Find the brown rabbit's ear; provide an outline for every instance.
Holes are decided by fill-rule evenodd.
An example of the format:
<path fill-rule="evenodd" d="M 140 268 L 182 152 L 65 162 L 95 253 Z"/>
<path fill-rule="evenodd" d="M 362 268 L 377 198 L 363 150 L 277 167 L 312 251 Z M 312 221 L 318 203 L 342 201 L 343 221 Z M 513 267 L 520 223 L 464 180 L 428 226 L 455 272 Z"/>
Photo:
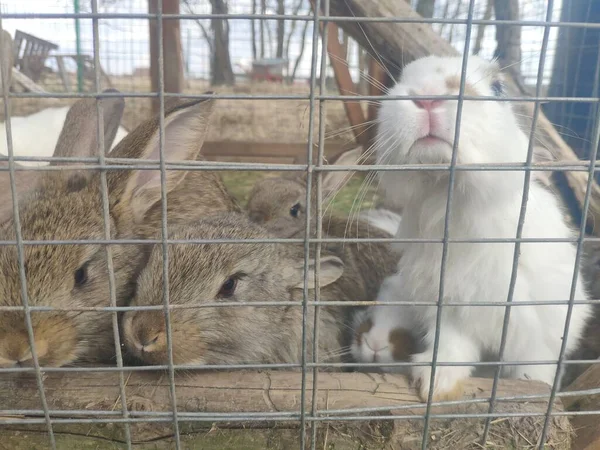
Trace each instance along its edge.
<path fill-rule="evenodd" d="M 107 154 L 112 146 L 122 119 L 125 104 L 123 97 L 108 97 L 99 99 L 90 98 L 82 99 L 73 104 L 69 110 L 54 151 L 54 157 L 93 157 L 98 155 L 98 148 L 97 129 L 98 119 L 96 102 L 100 102 L 103 116 L 104 150 Z M 102 93 L 119 93 L 114 89 L 107 89 Z"/>
<path fill-rule="evenodd" d="M 324 174 L 322 181 L 322 186 L 326 197 L 328 197 L 341 189 L 352 176 L 355 173 L 351 171 L 331 171 Z M 362 147 L 357 147 L 357 148 L 347 151 L 342 154 L 334 161 L 333 165 L 343 166 L 356 165 L 360 162 L 362 153 Z"/>
<path fill-rule="evenodd" d="M 336 281 L 342 276 L 344 269 L 344 263 L 340 258 L 333 256 L 322 256 L 320 259 L 320 266 L 319 287 L 324 287 Z M 303 289 L 304 285 L 304 265 L 303 261 L 299 261 L 292 267 L 283 269 L 282 274 L 284 279 L 290 288 L 299 289 Z M 314 288 L 315 282 L 315 260 L 310 258 L 308 266 L 308 285 L 309 289 Z"/>
<path fill-rule="evenodd" d="M 206 136 L 214 101 L 209 99 L 185 103 L 171 110 L 164 121 L 163 154 L 165 162 L 177 162 L 197 159 Z M 161 170 L 134 170 L 128 177 L 124 195 L 129 198 L 135 220 L 142 220 L 146 212 L 161 199 Z M 141 153 L 141 159 L 160 160 L 159 130 L 155 129 L 153 134 L 145 143 Z M 182 170 L 166 170 L 166 192 L 170 192 L 182 182 L 188 171 Z M 159 121 L 155 121 L 156 129 Z"/>

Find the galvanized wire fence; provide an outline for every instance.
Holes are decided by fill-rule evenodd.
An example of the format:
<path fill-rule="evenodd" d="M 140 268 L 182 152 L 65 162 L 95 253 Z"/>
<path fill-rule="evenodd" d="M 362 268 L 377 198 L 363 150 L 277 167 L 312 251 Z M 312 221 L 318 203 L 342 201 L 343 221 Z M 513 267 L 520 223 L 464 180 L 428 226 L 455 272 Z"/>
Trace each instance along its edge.
<path fill-rule="evenodd" d="M 103 45 L 99 31 L 100 20 L 112 19 L 156 20 L 159 43 L 163 33 L 163 19 L 204 20 L 212 18 L 210 14 L 164 15 L 159 1 L 158 13 L 98 13 L 98 0 L 92 0 L 90 12 L 79 14 L 59 14 L 3 12 L 2 20 L 18 19 L 36 21 L 79 18 L 91 21 L 95 69 L 95 92 L 42 94 L 23 92 L 11 92 L 3 76 L 3 99 L 8 155 L 0 159 L 9 163 L 0 170 L 9 173 L 15 240 L 0 240 L 0 245 L 16 247 L 22 306 L 5 306 L 0 300 L 0 314 L 23 311 L 32 358 L 32 367 L 13 366 L 0 368 L 2 376 L 31 373 L 35 375 L 41 403 L 41 410 L 2 410 L 0 416 L 12 417 L 0 422 L 9 425 L 46 424 L 49 448 L 58 448 L 53 427 L 65 424 L 111 423 L 124 424 L 126 448 L 134 448 L 130 425 L 138 423 L 172 423 L 176 448 L 184 448 L 181 439 L 181 424 L 189 422 L 300 422 L 299 448 L 317 448 L 317 424 L 338 421 L 423 419 L 422 449 L 428 448 L 431 420 L 458 418 L 486 419 L 481 444 L 486 443 L 493 418 L 522 416 L 545 417 L 537 448 L 543 449 L 552 417 L 600 413 L 596 410 L 577 413 L 553 410 L 554 399 L 583 393 L 559 393 L 562 366 L 585 363 L 580 360 L 567 360 L 565 352 L 571 312 L 575 304 L 599 304 L 596 300 L 581 301 L 574 299 L 584 242 L 600 241 L 584 235 L 596 166 L 596 150 L 600 142 L 600 120 L 597 82 L 589 97 L 550 96 L 543 93 L 544 80 L 548 72 L 546 57 L 551 32 L 560 27 L 599 30 L 599 23 L 564 23 L 553 21 L 556 11 L 552 0 L 546 4 L 545 18 L 533 21 L 508 21 L 512 25 L 535 27 L 543 30 L 534 97 L 483 98 L 465 94 L 465 77 L 471 42 L 471 31 L 475 25 L 495 25 L 494 20 L 474 19 L 476 0 L 470 0 L 465 18 L 419 20 L 400 17 L 333 17 L 329 15 L 329 0 L 316 0 L 316 9 L 310 14 L 292 16 L 236 14 L 222 16 L 231 20 L 286 20 L 312 23 L 310 70 L 310 89 L 308 95 L 173 94 L 165 92 L 163 48 L 159 46 L 159 79 L 157 92 L 101 93 L 100 57 Z M 330 363 L 319 361 L 319 309 L 328 306 L 365 306 L 365 301 L 322 301 L 318 287 L 312 295 L 309 279 L 311 249 L 319 256 L 323 244 L 338 242 L 422 242 L 442 245 L 440 292 L 437 302 L 411 301 L 412 306 L 437 306 L 437 322 L 432 369 L 431 388 L 437 367 L 454 366 L 496 367 L 490 398 L 447 402 L 449 406 L 488 403 L 487 413 L 433 413 L 433 388 L 420 416 L 408 411 L 415 405 L 329 409 L 318 409 L 319 371 L 361 368 L 367 370 L 382 367 L 377 363 Z M 252 307 L 288 306 L 302 309 L 302 358 L 297 363 L 217 365 L 191 364 L 174 364 L 170 316 L 174 310 L 200 307 L 196 305 L 171 304 L 169 292 L 169 244 L 280 243 L 302 243 L 304 251 L 304 281 L 302 302 L 278 301 L 251 302 Z M 524 171 L 525 175 L 520 217 L 515 238 L 456 239 L 448 236 L 450 214 L 446 214 L 443 237 L 438 239 L 332 238 L 323 235 L 321 226 L 324 212 L 322 174 L 335 171 L 450 171 L 446 212 L 452 209 L 455 174 L 460 171 Z M 461 84 L 458 96 L 341 96 L 327 93 L 324 74 L 327 70 L 327 26 L 319 38 L 319 24 L 350 21 L 401 23 L 419 22 L 463 25 L 465 30 Z M 305 203 L 307 211 L 303 239 L 169 239 L 167 213 L 167 171 L 303 171 L 307 176 Z M 66 307 L 63 311 L 100 311 L 111 315 L 116 355 L 114 366 L 43 367 L 39 362 L 31 313 L 60 312 L 61 308 L 47 306 L 41 301 L 30 302 L 25 255 L 26 246 L 91 245 L 105 246 L 110 297 L 106 307 Z M 229 99 L 251 99 L 257 101 L 308 100 L 307 164 L 225 163 L 194 162 L 168 163 L 163 149 L 165 138 L 165 100 L 171 97 Z M 160 160 L 116 159 L 104 153 L 102 104 L 98 103 L 98 158 L 65 157 L 59 158 L 14 156 L 11 127 L 11 104 L 16 98 L 114 98 L 159 98 L 159 134 Z M 382 165 L 324 166 L 326 108 L 327 102 L 353 99 L 364 101 L 379 101 L 440 99 L 459 100 L 451 164 L 427 165 Z M 450 306 L 462 306 L 466 303 L 442 302 L 449 243 L 491 243 L 515 243 L 513 266 L 507 305 L 493 302 L 478 302 L 470 306 L 506 307 L 498 362 L 437 362 L 442 310 Z M 52 172 L 84 168 L 100 174 L 104 235 L 102 239 L 83 240 L 69 239 L 27 240 L 22 235 L 19 204 L 26 200 L 17 195 L 16 175 L 24 169 L 17 163 L 30 161 L 64 163 L 28 169 L 43 172 Z M 266 413 L 250 412 L 229 413 L 180 411 L 176 399 L 177 382 L 176 371 L 200 371 L 212 369 L 301 369 L 301 401 L 298 410 Z M 534 111 L 526 164 L 458 164 L 457 153 L 461 129 L 463 100 L 484 101 L 533 102 Z M 524 238 L 522 234 L 532 173 L 537 170 L 581 171 L 589 173 L 578 236 L 568 239 Z M 110 212 L 107 171 L 134 170 L 161 170 L 161 239 L 115 239 Z M 533 137 L 542 103 L 566 102 L 591 104 L 595 111 L 589 142 L 590 160 L 539 167 L 533 167 Z M 512 302 L 521 243 L 570 242 L 576 244 L 577 251 L 570 299 Z M 558 361 L 505 361 L 503 355 L 511 309 L 536 305 L 569 305 L 563 343 Z M 162 246 L 163 304 L 151 306 L 118 306 L 113 261 L 112 244 L 140 245 L 144 242 Z M 44 387 L 44 373 L 118 372 L 119 376 L 119 406 L 112 410 L 59 410 L 49 406 Z M 127 367 L 121 351 L 119 311 L 164 311 L 166 327 L 167 364 Z M 535 365 L 556 364 L 557 376 L 548 399 L 548 410 L 544 413 L 497 412 L 496 405 L 501 401 L 548 398 L 540 395 L 498 396 L 500 368 L 518 364 Z M 167 370 L 170 385 L 171 411 L 129 411 L 125 375 L 132 371 Z M 220 301 L 212 303 L 203 303 L 201 307 L 237 308 L 250 304 Z M 311 308 L 315 308 L 312 340 L 308 335 Z M 384 366 L 405 367 L 416 363 L 398 362 Z M 317 218 L 316 237 L 311 235 L 311 222 Z M 599 387 L 584 392 L 589 395 L 600 394 Z M 316 202 L 316 218 L 311 217 L 312 202 Z M 315 266 L 315 279 L 320 277 L 319 265 Z M 311 150 L 315 145 L 320 149 L 316 157 Z M 44 415 L 37 419 L 26 415 Z M 316 199 L 310 194 L 315 188 Z"/>

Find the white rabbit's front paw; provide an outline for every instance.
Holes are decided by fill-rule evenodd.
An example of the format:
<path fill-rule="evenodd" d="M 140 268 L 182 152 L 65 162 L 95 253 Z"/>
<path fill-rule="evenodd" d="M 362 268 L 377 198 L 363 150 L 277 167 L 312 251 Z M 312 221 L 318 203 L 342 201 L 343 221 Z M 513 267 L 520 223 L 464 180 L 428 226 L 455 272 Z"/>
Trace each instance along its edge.
<path fill-rule="evenodd" d="M 446 366 L 437 366 L 435 375 L 434 386 L 434 391 L 432 401 L 449 401 L 461 399 L 463 395 L 463 387 L 462 382 L 471 375 L 472 367 Z M 430 366 L 417 366 L 412 368 L 412 379 L 415 386 L 419 390 L 419 395 L 422 401 L 426 402 L 429 396 L 431 375 L 432 370 Z M 413 355 L 412 362 L 424 363 L 432 361 L 432 356 L 430 352 Z M 437 358 L 441 361 L 443 359 Z"/>

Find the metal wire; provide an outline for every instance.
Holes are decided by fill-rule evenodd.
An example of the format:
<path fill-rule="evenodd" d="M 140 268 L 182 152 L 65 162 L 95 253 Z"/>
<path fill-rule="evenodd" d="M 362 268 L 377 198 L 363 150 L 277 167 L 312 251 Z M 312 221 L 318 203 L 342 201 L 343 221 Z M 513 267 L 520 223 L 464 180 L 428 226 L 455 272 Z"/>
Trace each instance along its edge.
<path fill-rule="evenodd" d="M 115 343 L 115 353 L 117 368 L 121 369 L 119 373 L 119 388 L 122 418 L 129 418 L 125 385 L 125 375 L 123 369 L 123 359 L 120 336 L 118 311 L 111 312 L 112 320 L 113 336 Z M 100 176 L 102 203 L 102 210 L 105 239 L 111 239 L 111 226 L 109 207 L 108 189 L 106 171 L 102 169 Z M 101 91 L 100 64 L 100 45 L 98 27 L 98 19 L 94 18 L 92 22 L 93 30 L 94 72 L 94 81 L 96 93 Z M 98 120 L 97 127 L 97 143 L 100 167 L 105 164 L 105 154 L 104 117 L 102 104 L 99 100 L 96 104 L 96 111 Z M 111 245 L 105 245 L 105 253 L 107 262 L 110 303 L 111 307 L 117 308 L 116 285 Z M 132 442 L 130 424 L 125 422 L 124 428 L 125 439 L 128 450 L 132 450 Z M 97 13 L 98 5 L 98 0 L 92 0 L 92 11 Z"/>
<path fill-rule="evenodd" d="M 454 132 L 454 141 L 452 147 L 452 153 L 451 162 L 449 170 L 449 176 L 447 200 L 444 222 L 441 263 L 439 288 L 436 317 L 436 327 L 434 339 L 427 405 L 422 442 L 422 450 L 426 450 L 428 446 L 429 430 L 434 389 L 437 361 L 440 339 L 440 332 L 442 316 L 442 307 L 444 296 L 444 288 L 449 245 L 448 244 L 450 217 L 451 208 L 454 191 L 455 175 L 456 171 L 455 168 L 457 160 L 464 95 L 466 83 L 467 63 L 469 55 L 470 38 L 473 16 L 474 0 L 470 0 L 469 5 L 466 35 L 462 62 L 455 129 Z"/>
<path fill-rule="evenodd" d="M 325 90 L 325 75 L 327 68 L 327 48 L 329 27 L 327 21 L 322 22 L 321 57 L 319 88 L 319 94 L 323 94 Z M 324 100 L 319 99 L 319 118 L 318 151 L 316 168 L 322 167 L 324 158 L 324 149 L 326 114 L 326 105 Z M 316 238 L 322 238 L 322 218 L 323 214 L 322 203 L 323 188 L 322 183 L 322 171 L 316 171 Z M 319 327 L 320 311 L 321 307 L 317 303 L 314 307 L 313 334 L 313 363 L 319 362 Z M 317 242 L 315 250 L 315 291 L 314 295 L 315 303 L 320 301 L 320 267 L 321 243 Z M 319 369 L 316 365 L 313 369 L 312 396 L 311 413 L 312 417 L 316 417 L 319 413 L 318 406 L 318 377 Z M 318 426 L 312 423 L 311 450 L 316 450 L 317 436 Z M 324 0 L 323 9 L 324 16 L 329 14 L 329 0 Z M 312 146 L 309 144 L 307 152 L 312 154 Z M 312 197 L 310 192 L 307 188 L 307 196 Z M 311 205 L 310 201 L 306 204 Z M 319 6 L 315 5 L 315 9 Z"/>
<path fill-rule="evenodd" d="M 504 357 L 505 348 L 510 318 L 511 309 L 517 278 L 518 265 L 520 254 L 520 243 L 516 241 L 513 256 L 513 261 L 506 308 L 504 315 L 498 359 L 501 361 Z M 516 234 L 517 239 L 521 237 L 525 220 L 529 195 L 529 191 L 531 172 L 525 170 L 523 193 Z M 543 36 L 540 60 L 538 70 L 536 89 L 536 94 L 540 94 L 541 90 L 550 28 L 545 27 Z M 535 103 L 527 151 L 526 166 L 530 166 L 533 159 L 533 151 L 535 136 L 535 131 L 538 119 L 540 108 L 540 103 Z M 496 403 L 497 390 L 500 376 L 500 366 L 498 366 L 495 371 L 493 384 L 490 398 L 489 413 L 493 413 Z M 486 421 L 482 438 L 482 446 L 486 445 L 491 423 L 489 417 Z M 553 0 L 549 0 L 546 15 L 548 21 L 552 19 L 553 5 Z"/>
<path fill-rule="evenodd" d="M 306 238 L 310 236 L 311 228 L 311 206 L 312 194 L 313 154 L 312 150 L 314 138 L 314 115 L 316 91 L 316 82 L 317 56 L 319 29 L 318 25 L 321 8 L 321 0 L 315 0 L 313 9 L 314 19 L 311 64 L 309 103 L 310 112 L 308 130 L 307 158 L 306 171 L 306 193 L 305 198 L 306 206 L 304 250 L 304 260 L 303 267 L 304 273 L 303 284 L 302 333 L 302 350 L 301 359 L 302 373 L 301 384 L 300 447 L 301 450 L 306 449 L 306 400 L 307 348 L 308 299 L 309 283 L 308 284 L 310 248 L 310 242 Z M 319 76 L 323 77 L 322 72 Z"/>
<path fill-rule="evenodd" d="M 300 449 L 307 447 L 307 426 L 311 429 L 311 449 L 316 449 L 318 425 L 334 421 L 387 420 L 423 420 L 422 448 L 427 449 L 432 419 L 478 418 L 486 420 L 481 443 L 485 447 L 493 419 L 501 417 L 534 417 L 545 418 L 538 448 L 543 449 L 552 417 L 600 414 L 600 411 L 563 412 L 553 410 L 555 399 L 578 395 L 598 395 L 600 388 L 571 392 L 559 392 L 563 366 L 600 362 L 564 359 L 573 305 L 598 305 L 600 300 L 574 300 L 584 242 L 600 242 L 600 238 L 585 238 L 585 227 L 596 169 L 596 151 L 600 143 L 600 112 L 596 112 L 591 161 L 563 161 L 551 164 L 533 164 L 534 135 L 541 103 L 566 102 L 600 104 L 600 97 L 550 97 L 542 95 L 542 83 L 550 30 L 557 28 L 599 30 L 599 23 L 552 22 L 553 0 L 548 1 L 545 20 L 482 20 L 473 18 L 475 0 L 469 0 L 467 19 L 396 17 L 342 17 L 329 15 L 329 0 L 315 0 L 313 14 L 291 16 L 274 14 L 163 14 L 161 1 L 157 1 L 157 14 L 98 13 L 98 0 L 91 0 L 92 12 L 75 14 L 21 13 L 0 13 L 0 19 L 92 19 L 95 93 L 10 93 L 3 76 L 3 95 L 9 155 L 0 159 L 9 163 L 0 172 L 9 172 L 16 239 L 0 241 L 0 246 L 16 246 L 23 306 L 0 306 L 0 312 L 24 311 L 34 367 L 0 368 L 0 374 L 35 373 L 42 409 L 30 410 L 0 410 L 1 424 L 46 424 L 51 448 L 56 449 L 53 424 L 124 424 L 124 444 L 132 448 L 131 423 L 172 423 L 176 448 L 181 449 L 180 422 L 255 421 L 300 423 Z M 443 244 L 439 293 L 437 302 L 390 302 L 386 305 L 437 306 L 432 363 L 325 363 L 319 361 L 319 321 L 321 308 L 325 306 L 362 306 L 379 304 L 368 299 L 353 301 L 321 301 L 319 286 L 320 271 L 318 263 L 323 243 L 422 243 Z M 313 23 L 310 87 L 309 95 L 225 94 L 165 93 L 164 76 L 163 20 L 188 20 L 222 19 L 233 20 L 279 20 Z M 459 94 L 436 96 L 415 95 L 407 96 L 334 95 L 326 93 L 328 23 L 455 24 L 467 26 Z M 167 175 L 176 170 L 240 171 L 303 171 L 307 175 L 305 237 L 300 239 L 169 239 L 167 214 Z M 188 99 L 309 100 L 309 116 L 306 164 L 232 163 L 197 161 L 167 163 L 165 155 L 165 98 L 184 98 Z M 99 158 L 65 157 L 58 158 L 15 156 L 13 152 L 10 99 L 60 98 L 67 99 L 116 97 L 159 99 L 159 160 L 108 158 L 104 153 L 102 104 L 97 101 Z M 367 101 L 456 100 L 458 104 L 451 164 L 423 165 L 323 166 L 327 101 Z M 323 173 L 350 170 L 358 172 L 387 171 L 449 171 L 449 183 L 443 239 L 362 238 L 340 238 L 322 237 Z M 202 302 L 186 305 L 171 304 L 169 297 L 169 246 L 173 244 L 241 244 L 249 242 L 267 244 L 304 244 L 304 281 L 302 301 L 226 302 Z M 250 307 L 296 307 L 302 309 L 302 359 L 296 364 L 187 365 L 174 363 L 170 314 L 171 310 L 216 307 Z M 27 240 L 22 236 L 15 178 L 20 171 L 48 172 L 73 169 L 98 171 L 100 175 L 105 239 L 85 240 Z M 228 369 L 301 369 L 300 405 L 297 411 L 227 413 L 178 411 L 175 377 L 175 370 L 222 370 Z M 464 95 L 472 25 L 496 25 L 500 24 L 544 28 L 535 95 L 531 97 L 484 97 Z M 111 306 L 61 308 L 29 305 L 24 256 L 27 245 L 87 245 L 105 245 Z M 456 171 L 524 171 L 524 190 L 515 238 L 451 238 L 448 231 Z M 534 109 L 526 162 L 522 164 L 458 164 L 457 157 L 463 102 L 467 101 L 499 101 L 533 103 Z M 31 312 L 101 311 L 111 315 L 116 355 L 116 367 L 42 367 L 37 357 Z M 422 404 L 336 409 L 318 408 L 318 376 L 320 370 L 338 368 L 404 368 L 430 365 L 429 398 Z M 98 21 L 107 19 L 140 19 L 157 21 L 159 92 L 101 93 Z M 452 243 L 515 243 L 515 249 L 507 303 L 485 302 L 443 302 L 448 246 Z M 579 235 L 572 238 L 522 238 L 522 231 L 526 213 L 531 175 L 535 172 L 587 172 L 588 180 Z M 161 200 L 161 239 L 126 239 L 112 238 L 106 170 L 160 170 Z M 448 306 L 505 307 L 499 359 L 493 362 L 472 361 L 456 362 L 438 361 L 442 309 Z M 514 298 L 520 244 L 537 242 L 569 242 L 578 244 L 569 300 L 523 301 Z M 559 360 L 535 361 L 505 361 L 503 357 L 511 310 L 522 306 L 567 304 L 568 308 Z M 164 282 L 161 306 L 118 306 L 111 245 L 161 244 Z M 50 409 L 45 396 L 42 373 L 118 372 L 121 411 Z M 163 311 L 166 325 L 167 365 L 124 367 L 119 331 L 118 314 L 126 311 Z M 486 413 L 458 414 L 437 414 L 431 409 L 441 404 L 432 401 L 435 375 L 439 367 L 466 366 L 496 368 L 490 397 L 444 402 L 446 406 L 490 403 Z M 124 372 L 145 372 L 165 369 L 168 373 L 171 411 L 128 411 Z M 501 368 L 516 365 L 543 365 L 557 364 L 556 376 L 551 391 L 544 395 L 498 396 L 498 388 Z M 531 413 L 494 411 L 499 401 L 548 400 L 547 412 Z M 314 244 L 315 267 L 314 301 L 310 297 L 309 277 L 311 249 Z M 65 162 L 60 166 L 19 167 L 15 162 Z M 308 359 L 309 317 L 313 309 L 312 362 Z M 307 374 L 312 370 L 312 407 L 307 409 Z M 313 162 L 314 122 L 318 116 L 317 161 Z M 421 408 L 424 414 L 389 414 Z M 312 236 L 314 202 L 316 216 L 316 236 Z M 313 200 L 313 175 L 315 180 L 317 199 Z M 24 418 L 10 418 L 14 415 L 29 416 Z M 321 78 L 317 87 L 317 68 Z"/>
<path fill-rule="evenodd" d="M 23 239 L 20 220 L 18 195 L 16 181 L 15 162 L 13 158 L 13 147 L 11 121 L 11 107 L 9 91 L 10 87 L 5 76 L 13 67 L 5 67 L 5 61 L 11 60 L 4 55 L 5 46 L 3 44 L 0 49 L 0 65 L 2 73 L 2 95 L 3 99 L 7 140 L 8 160 L 14 229 L 16 238 L 21 296 L 27 331 L 27 337 L 32 357 L 38 391 L 44 415 L 43 423 L 47 426 L 50 448 L 56 450 L 56 443 L 47 400 L 44 389 L 43 378 L 36 349 L 35 338 L 33 331 L 25 268 L 24 248 L 22 244 Z M 0 31 L 2 31 L 2 16 L 0 12 Z"/>
<path fill-rule="evenodd" d="M 176 449 L 181 450 L 181 440 L 178 416 L 172 341 L 172 332 L 170 319 L 169 298 L 169 260 L 168 256 L 167 199 L 167 173 L 165 165 L 165 106 L 164 61 L 162 1 L 156 0 L 155 4 L 157 9 L 157 26 L 158 56 L 159 124 L 159 134 L 158 138 L 160 161 L 161 212 L 161 227 L 163 282 L 163 299 L 167 347 L 168 374 L 170 383 L 170 391 L 172 407 L 172 420 Z"/>
<path fill-rule="evenodd" d="M 554 22 L 519 20 L 493 20 L 475 19 L 468 21 L 463 19 L 394 17 L 332 16 L 293 15 L 263 14 L 160 14 L 163 20 L 177 19 L 182 20 L 215 19 L 240 20 L 277 20 L 282 19 L 288 21 L 310 21 L 316 24 L 326 21 L 341 23 L 347 22 L 368 23 L 415 23 L 420 24 L 424 23 L 474 25 L 516 25 L 524 27 L 529 26 L 548 26 L 558 28 L 600 28 L 600 24 L 585 22 Z M 7 19 L 97 19 L 157 19 L 159 14 L 145 13 L 37 13 L 4 13 L 3 17 Z"/>
<path fill-rule="evenodd" d="M 573 275 L 563 336 L 554 382 L 552 386 L 551 394 L 548 405 L 548 408 L 541 435 L 541 443 L 545 442 L 549 427 L 551 414 L 554 404 L 554 400 L 557 394 L 563 376 L 562 369 L 566 352 L 566 347 L 574 301 L 575 292 L 579 274 L 579 267 L 582 251 L 589 207 L 591 199 L 592 187 L 594 180 L 594 170 L 596 165 L 598 148 L 600 148 L 600 110 L 597 105 L 594 133 L 591 150 L 589 169 L 581 221 L 574 271 Z M 596 68 L 595 72 L 596 78 L 600 75 L 600 64 L 596 64 Z"/>

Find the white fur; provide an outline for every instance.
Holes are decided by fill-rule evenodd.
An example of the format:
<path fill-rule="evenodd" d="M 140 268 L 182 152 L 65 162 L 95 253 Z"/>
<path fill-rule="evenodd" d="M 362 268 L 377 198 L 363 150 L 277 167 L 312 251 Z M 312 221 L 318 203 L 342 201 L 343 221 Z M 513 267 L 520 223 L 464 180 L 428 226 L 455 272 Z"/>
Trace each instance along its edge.
<path fill-rule="evenodd" d="M 410 317 L 412 310 L 406 306 L 398 305 L 377 305 L 358 312 L 354 317 L 353 330 L 357 330 L 366 320 L 371 320 L 372 325 L 369 331 L 362 334 L 360 346 L 355 338 L 351 345 L 351 355 L 355 361 L 367 363 L 392 363 L 396 362 L 393 357 L 389 338 L 390 332 L 398 328 L 411 329 L 414 324 Z M 377 301 L 391 301 L 394 297 L 394 293 L 399 289 L 400 277 L 388 277 L 382 284 Z M 385 372 L 393 372 L 408 373 L 408 368 L 400 365 L 395 367 L 381 367 Z"/>
<path fill-rule="evenodd" d="M 448 237 L 466 239 L 489 238 L 515 238 L 522 198 L 524 171 L 456 171 Z M 450 162 L 454 137 L 457 101 L 439 101 L 432 111 L 434 125 L 430 125 L 428 113 L 410 101 L 384 101 L 380 110 L 377 144 L 379 164 L 429 164 Z M 464 303 L 495 302 L 502 304 L 507 301 L 514 251 L 513 243 L 450 243 L 448 249 L 443 301 Z M 522 163 L 526 160 L 528 138 L 520 129 L 508 103 L 491 101 L 464 101 L 457 157 L 457 163 Z M 385 193 L 404 205 L 402 226 L 397 233 L 398 238 L 443 238 L 449 172 L 386 172 L 381 175 Z M 505 307 L 447 306 L 442 311 L 438 361 L 455 362 L 480 361 L 484 352 L 498 353 Z M 569 300 L 576 248 L 570 243 L 536 243 L 522 243 L 513 302 Z M 512 308 L 504 356 L 505 361 L 558 360 L 568 306 L 547 306 L 516 306 Z M 398 267 L 398 276 L 402 279 L 393 292 L 383 291 L 392 300 L 437 302 L 439 291 L 442 244 L 410 243 L 401 245 L 403 254 Z M 420 95 L 457 94 L 446 89 L 445 78 L 460 75 L 462 58 L 427 57 L 407 65 L 400 80 L 390 95 L 416 94 Z M 565 223 L 557 198 L 536 183 L 531 183 L 522 236 L 528 238 L 570 238 L 572 233 Z M 492 96 L 491 83 L 497 75 L 497 66 L 470 55 L 466 80 L 479 95 Z M 414 356 L 415 362 L 432 362 L 437 306 L 418 307 L 412 307 L 417 327 L 424 327 L 426 352 Z M 454 390 L 460 380 L 470 376 L 473 367 L 437 366 L 434 394 L 444 395 Z M 516 378 L 533 378 L 552 384 L 556 370 L 555 365 L 507 366 L 504 375 Z M 589 305 L 574 305 L 566 351 L 571 352 L 577 345 L 590 312 Z M 428 396 L 431 367 L 414 367 L 411 375 L 421 387 L 421 397 Z M 580 276 L 575 292 L 575 300 L 587 300 Z M 441 139 L 418 140 L 430 132 Z"/>
<path fill-rule="evenodd" d="M 14 156 L 23 156 L 52 157 L 60 134 L 70 107 L 57 107 L 47 108 L 28 116 L 20 117 L 11 117 L 11 127 Z M 8 155 L 8 149 L 6 127 L 4 121 L 0 126 L 0 155 Z M 129 133 L 120 125 L 114 141 L 113 147 Z M 19 164 L 29 166 L 43 166 L 49 164 L 45 162 L 19 161 Z"/>
<path fill-rule="evenodd" d="M 360 217 L 365 220 L 366 220 L 372 225 L 388 233 L 392 236 L 395 236 L 401 223 L 401 216 L 387 209 L 380 208 L 378 209 L 372 209 L 361 212 Z"/>

